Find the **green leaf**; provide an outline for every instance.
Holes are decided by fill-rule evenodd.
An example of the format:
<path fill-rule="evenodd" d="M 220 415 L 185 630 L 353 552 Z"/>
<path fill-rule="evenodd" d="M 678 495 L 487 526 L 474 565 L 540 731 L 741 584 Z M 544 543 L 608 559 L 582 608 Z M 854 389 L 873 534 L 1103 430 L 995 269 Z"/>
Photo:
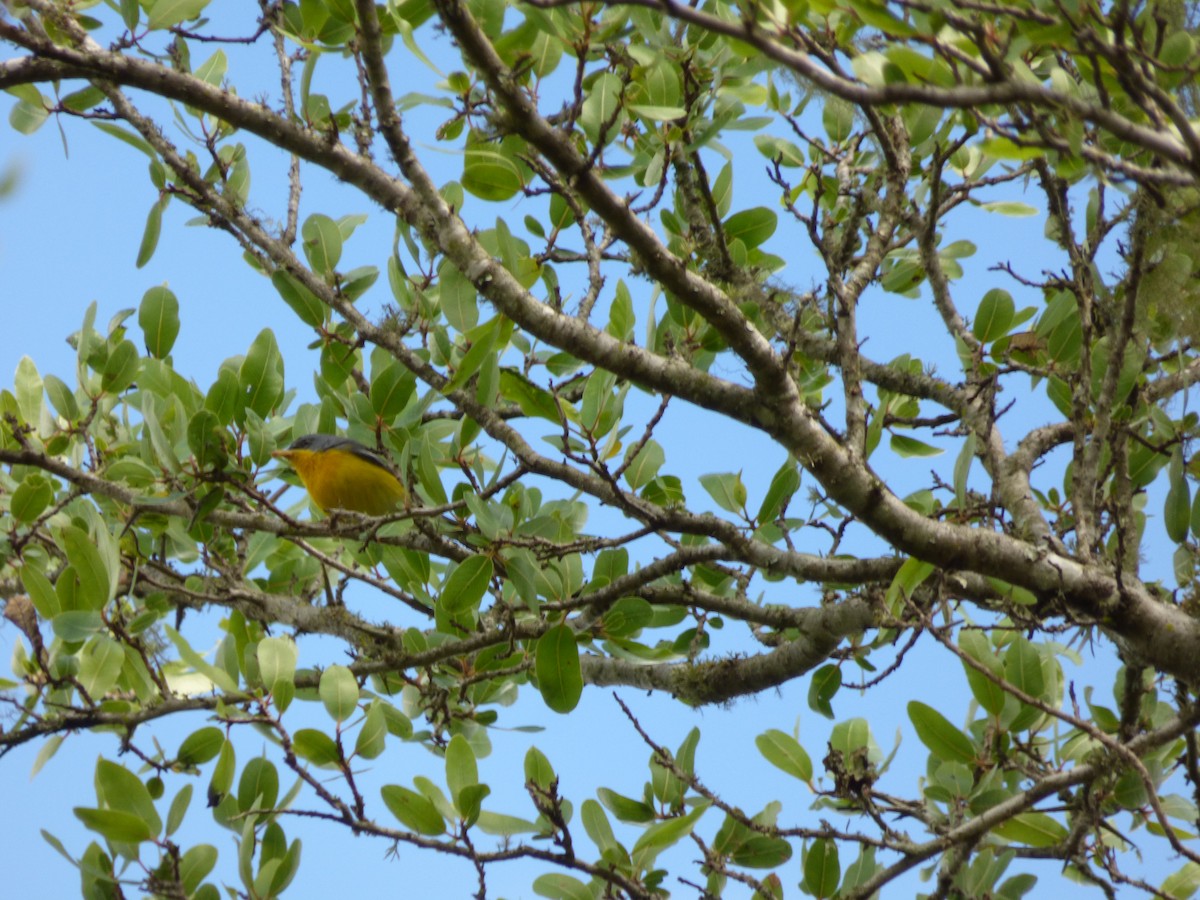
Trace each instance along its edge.
<path fill-rule="evenodd" d="M 972 328 L 973 335 L 982 343 L 989 343 L 1007 334 L 1015 317 L 1015 305 L 1011 295 L 1003 289 L 995 288 L 986 292 L 980 303 Z"/>
<path fill-rule="evenodd" d="M 620 821 L 633 824 L 642 824 L 653 821 L 655 817 L 655 810 L 646 803 L 623 796 L 607 788 L 601 787 L 596 790 L 597 796 L 601 802 Z"/>
<path fill-rule="evenodd" d="M 87 828 L 99 834 L 107 841 L 125 844 L 137 844 L 152 840 L 155 834 L 147 823 L 137 816 L 131 813 L 115 810 L 75 807 L 73 812 Z"/>
<path fill-rule="evenodd" d="M 917 732 L 919 739 L 940 759 L 971 764 L 976 760 L 977 754 L 971 740 L 936 710 L 926 704 L 913 700 L 907 706 L 908 715 Z"/>
<path fill-rule="evenodd" d="M 649 826 L 636 841 L 631 852 L 637 866 L 648 867 L 659 853 L 673 845 L 691 833 L 699 819 L 708 810 L 709 802 L 703 801 L 686 814 L 661 821 Z"/>
<path fill-rule="evenodd" d="M 541 827 L 535 823 L 518 817 L 494 813 L 486 811 L 481 811 L 476 822 L 477 827 L 486 834 L 500 836 L 513 836 L 518 834 L 535 833 L 541 832 Z"/>
<path fill-rule="evenodd" d="M 280 296 L 304 323 L 312 327 L 318 327 L 323 324 L 327 308 L 318 297 L 314 294 L 298 279 L 284 269 L 276 269 L 271 276 L 271 281 Z"/>
<path fill-rule="evenodd" d="M 194 70 L 193 75 L 200 80 L 214 87 L 219 87 L 224 79 L 228 66 L 227 57 L 223 50 L 218 49 L 203 63 Z"/>
<path fill-rule="evenodd" d="M 1025 161 L 1045 156 L 1045 151 L 1038 146 L 1018 144 L 1006 137 L 987 138 L 979 143 L 979 148 L 988 156 L 1003 160 Z"/>
<path fill-rule="evenodd" d="M 117 394 L 123 391 L 133 383 L 139 370 L 140 360 L 135 346 L 130 340 L 121 340 L 110 352 L 104 364 L 101 381 L 101 386 L 104 391 L 111 394 Z"/>
<path fill-rule="evenodd" d="M 916 590 L 933 572 L 935 568 L 932 564 L 920 560 L 915 557 L 910 557 L 900 567 L 889 586 L 885 599 L 889 610 L 896 614 L 904 607 L 900 601 L 904 597 L 911 598 Z"/>
<path fill-rule="evenodd" d="M 739 473 L 714 473 L 699 476 L 700 483 L 721 508 L 733 513 L 744 513 L 747 497 L 747 491 Z"/>
<path fill-rule="evenodd" d="M 298 649 L 294 641 L 285 637 L 268 637 L 260 641 L 257 648 L 257 657 L 260 674 L 264 685 L 274 696 L 281 692 L 286 693 L 292 688 L 298 654 Z"/>
<path fill-rule="evenodd" d="M 795 460 L 789 458 L 774 475 L 755 518 L 756 523 L 761 524 L 775 521 L 786 502 L 794 495 L 801 482 L 801 476 Z"/>
<path fill-rule="evenodd" d="M 208 0 L 156 0 L 152 5 L 148 4 L 149 8 L 147 22 L 148 27 L 152 30 L 166 29 L 191 19 L 197 18 L 208 5 Z"/>
<path fill-rule="evenodd" d="M 1046 343 L 1046 351 L 1052 360 L 1065 364 L 1072 364 L 1077 361 L 1082 345 L 1082 326 L 1078 307 L 1074 296 L 1063 290 L 1052 297 L 1037 324 L 1034 333 Z"/>
<path fill-rule="evenodd" d="M 612 416 L 606 414 L 613 410 L 616 397 L 614 390 L 617 380 L 615 374 L 601 369 L 595 369 L 587 379 L 580 407 L 580 426 L 594 437 L 602 437 L 612 425 Z"/>
<path fill-rule="evenodd" d="M 955 501 L 960 509 L 965 509 L 967 504 L 967 494 L 969 473 L 975 458 L 978 445 L 976 436 L 973 432 L 963 441 L 963 445 L 956 459 L 953 471 L 953 483 L 955 494 Z"/>
<path fill-rule="evenodd" d="M 21 522 L 30 523 L 37 519 L 48 506 L 54 498 L 54 490 L 45 478 L 35 475 L 30 475 L 18 485 L 12 496 L 9 511 L 15 519 Z"/>
<path fill-rule="evenodd" d="M 1164 894 L 1178 900 L 1189 900 L 1200 888 L 1200 864 L 1188 860 L 1179 870 L 1169 876 L 1163 881 L 1161 889 Z"/>
<path fill-rule="evenodd" d="M 427 797 L 409 789 L 395 785 L 388 785 L 381 788 L 381 796 L 389 811 L 407 828 L 419 834 L 430 836 L 438 836 L 445 832 L 445 822 L 435 806 Z"/>
<path fill-rule="evenodd" d="M 905 435 L 893 434 L 890 438 L 891 449 L 899 456 L 903 458 L 920 457 L 930 457 L 939 455 L 943 453 L 943 449 L 925 443 L 919 440 Z"/>
<path fill-rule="evenodd" d="M 386 737 L 388 733 L 387 716 L 385 710 L 386 704 L 379 702 L 374 702 L 368 709 L 365 719 L 357 737 L 355 747 L 355 754 L 365 759 L 374 759 L 381 755 L 386 746 Z"/>
<path fill-rule="evenodd" d="M 344 298 L 352 302 L 362 296 L 378 279 L 380 270 L 376 267 L 368 265 L 357 267 L 342 275 L 340 286 L 341 293 Z"/>
<path fill-rule="evenodd" d="M 144 267 L 151 259 L 157 246 L 161 231 L 162 216 L 170 198 L 170 194 L 164 194 L 151 206 L 144 229 L 135 264 L 138 269 Z"/>
<path fill-rule="evenodd" d="M 654 617 L 654 610 L 650 603 L 641 597 L 622 597 L 615 602 L 604 615 L 603 626 L 605 634 L 609 636 L 629 636 L 650 624 Z"/>
<path fill-rule="evenodd" d="M 437 601 L 444 611 L 451 615 L 459 615 L 464 612 L 478 610 L 494 572 L 494 567 L 490 558 L 480 553 L 469 557 L 457 566 L 444 583 Z"/>
<path fill-rule="evenodd" d="M 43 839 L 63 857 L 73 864 L 77 864 L 75 859 L 67 852 L 60 840 L 53 835 L 43 829 L 40 833 Z M 56 737 L 61 737 L 61 735 L 56 735 Z"/>
<path fill-rule="evenodd" d="M 13 106 L 9 115 L 9 122 L 12 128 L 19 133 L 29 135 L 37 131 L 49 116 L 49 112 L 43 102 L 34 103 L 22 101 Z"/>
<path fill-rule="evenodd" d="M 722 217 L 726 216 L 731 205 L 733 197 L 732 187 L 733 183 L 733 170 L 731 161 L 726 163 L 711 184 L 711 196 L 718 215 Z"/>
<path fill-rule="evenodd" d="M 189 419 L 187 427 L 187 443 L 199 470 L 222 470 L 228 462 L 227 435 L 216 414 L 207 409 L 200 409 Z M 196 520 L 203 520 L 204 516 L 198 510 Z M 219 489 L 214 491 L 217 498 L 223 494 Z"/>
<path fill-rule="evenodd" d="M 594 895 L 587 885 L 572 876 L 557 872 L 550 872 L 538 876 L 532 884 L 534 892 L 540 896 L 550 898 L 554 900 L 595 900 Z"/>
<path fill-rule="evenodd" d="M 593 580 L 598 583 L 609 584 L 629 573 L 629 554 L 627 548 L 605 549 L 597 555 L 593 569 Z"/>
<path fill-rule="evenodd" d="M 19 568 L 19 573 L 23 587 L 30 597 L 40 617 L 45 620 L 53 620 L 61 611 L 60 601 L 53 586 L 43 573 L 29 565 L 24 565 Z"/>
<path fill-rule="evenodd" d="M 101 758 L 96 764 L 95 781 L 98 801 L 109 809 L 134 815 L 146 825 L 152 835 L 157 835 L 162 829 L 162 823 L 147 787 L 138 776 L 119 764 Z"/>
<path fill-rule="evenodd" d="M 247 407 L 260 417 L 267 419 L 284 395 L 284 362 L 275 337 L 271 329 L 263 329 L 254 340 L 239 368 L 238 379 L 241 393 Z"/>
<path fill-rule="evenodd" d="M 820 837 L 812 843 L 805 854 L 803 862 L 804 882 L 806 889 L 814 896 L 820 898 L 832 897 L 836 892 L 841 876 L 838 848 L 835 841 Z"/>
<path fill-rule="evenodd" d="M 92 610 L 69 610 L 58 614 L 52 620 L 52 625 L 55 635 L 62 640 L 69 643 L 82 642 L 105 627 L 100 612 Z"/>
<path fill-rule="evenodd" d="M 322 673 L 319 684 L 319 695 L 329 715 L 337 722 L 343 722 L 356 712 L 359 698 L 359 687 L 353 673 L 345 666 L 336 664 L 329 667 Z"/>
<path fill-rule="evenodd" d="M 992 212 L 1011 217 L 1031 217 L 1040 214 L 1037 209 L 1027 204 L 1016 201 L 995 201 L 978 204 L 980 208 L 986 211 Z"/>
<path fill-rule="evenodd" d="M 803 151 L 793 143 L 772 135 L 759 134 L 754 137 L 754 142 L 756 147 L 762 155 L 773 161 L 778 161 L 783 167 L 800 167 L 807 164 L 807 160 Z"/>
<path fill-rule="evenodd" d="M 755 743 L 760 752 L 770 763 L 785 772 L 807 783 L 811 782 L 813 769 L 811 760 L 805 750 L 792 736 L 775 729 L 771 729 L 755 737 Z"/>
<path fill-rule="evenodd" d="M 505 145 L 496 145 L 475 145 L 468 148 L 465 153 L 464 167 L 461 181 L 464 190 L 485 201 L 498 202 L 510 199 L 523 189 L 524 183 L 520 167 L 505 151 Z"/>
<path fill-rule="evenodd" d="M 462 734 L 456 734 L 451 739 L 446 748 L 445 761 L 447 785 L 452 799 L 456 799 L 464 789 L 478 784 L 478 768 L 475 754 L 470 744 Z"/>
<path fill-rule="evenodd" d="M 1033 644 L 1022 636 L 1017 636 L 1010 645 L 1004 655 L 1004 678 L 1014 686 L 1035 699 L 1041 699 L 1045 688 L 1045 682 L 1041 655 Z"/>
<path fill-rule="evenodd" d="M 681 504 L 685 501 L 685 497 L 680 479 L 676 476 L 666 475 L 653 478 L 645 487 L 642 492 L 642 497 L 647 500 L 660 506 L 669 507 Z"/>
<path fill-rule="evenodd" d="M 791 858 L 793 850 L 787 840 L 757 833 L 745 839 L 730 853 L 730 860 L 736 865 L 751 868 L 769 869 L 778 867 Z"/>
<path fill-rule="evenodd" d="M 976 699 L 987 712 L 994 716 L 998 715 L 1003 711 L 1007 695 L 1001 686 L 964 661 L 963 665 L 970 688 Z M 983 665 L 996 677 L 1003 677 L 1003 666 L 991 649 L 987 638 L 979 632 L 963 629 L 959 636 L 959 647 L 968 656 Z"/>
<path fill-rule="evenodd" d="M 842 681 L 841 667 L 831 664 L 822 665 L 813 675 L 810 684 L 808 695 L 808 704 L 811 709 L 830 719 L 834 718 L 831 701 L 841 687 Z"/>
<path fill-rule="evenodd" d="M 175 295 L 164 286 L 152 287 L 144 294 L 139 308 L 138 323 L 144 334 L 144 342 L 147 352 L 155 358 L 164 359 L 170 352 L 180 331 L 179 303 Z"/>
<path fill-rule="evenodd" d="M 274 809 L 278 796 L 279 782 L 277 769 L 271 761 L 261 757 L 256 757 L 247 763 L 239 780 L 237 795 L 238 807 L 244 812 L 254 809 L 265 810 Z"/>
<path fill-rule="evenodd" d="M 438 268 L 439 282 L 439 302 L 443 313 L 450 326 L 461 333 L 465 333 L 477 326 L 479 313 L 476 288 L 459 270 L 451 261 L 445 259 Z"/>
<path fill-rule="evenodd" d="M 228 692 L 235 692 L 238 688 L 237 681 L 222 669 L 212 665 L 203 659 L 187 642 L 177 631 L 169 626 L 165 626 L 165 630 L 183 661 L 212 682 L 220 690 Z"/>
<path fill-rule="evenodd" d="M 79 579 L 79 592 L 76 596 L 78 607 L 83 610 L 98 610 L 106 605 L 111 596 L 111 579 L 104 560 L 95 542 L 88 533 L 73 525 L 67 525 L 59 531 L 59 543 L 66 553 L 67 559 Z"/>
<path fill-rule="evenodd" d="M 878 3 L 873 0 L 849 0 L 849 5 L 865 25 L 889 35 L 899 37 L 909 37 L 916 33 L 913 27 L 899 18 L 889 11 L 884 3 Z"/>
<path fill-rule="evenodd" d="M 157 154 L 149 144 L 140 136 L 110 122 L 93 120 L 92 124 L 100 130 L 140 151 L 152 160 L 157 160 Z"/>
<path fill-rule="evenodd" d="M 73 391 L 65 383 L 55 375 L 47 374 L 44 379 L 45 390 L 53 406 L 60 416 L 69 421 L 75 421 L 79 416 L 79 408 Z"/>
<path fill-rule="evenodd" d="M 224 740 L 220 749 L 217 761 L 213 768 L 208 789 L 209 798 L 217 798 L 218 801 L 230 791 L 236 766 L 236 755 L 232 741 Z"/>
<path fill-rule="evenodd" d="M 240 387 L 238 375 L 234 368 L 225 366 L 218 371 L 216 380 L 205 395 L 205 408 L 217 416 L 219 422 L 223 425 L 228 425 L 232 422 L 240 407 Z"/>
<path fill-rule="evenodd" d="M 93 702 L 99 702 L 115 685 L 121 673 L 125 660 L 125 652 L 121 644 L 101 634 L 91 636 L 80 654 L 78 680 Z"/>
<path fill-rule="evenodd" d="M 654 121 L 672 121 L 686 116 L 686 110 L 679 106 L 659 106 L 647 104 L 629 104 L 628 110 L 638 116 Z"/>
<path fill-rule="evenodd" d="M 316 729 L 306 728 L 297 730 L 292 736 L 293 746 L 297 755 L 309 762 L 320 767 L 335 767 L 341 764 L 341 754 L 335 741 L 326 733 Z"/>
<path fill-rule="evenodd" d="M 1164 525 L 1168 538 L 1175 543 L 1183 543 L 1187 538 L 1190 523 L 1192 502 L 1190 492 L 1190 486 L 1182 466 L 1172 464 L 1169 473 L 1169 486 L 1164 504 Z"/>
<path fill-rule="evenodd" d="M 214 868 L 218 859 L 218 850 L 211 845 L 203 844 L 191 847 L 184 853 L 180 862 L 180 879 L 184 887 L 195 900 L 214 900 L 214 895 L 219 897 L 215 891 L 207 897 L 202 896 L 203 891 L 197 891 L 202 881 Z"/>
<path fill-rule="evenodd" d="M 822 109 L 822 121 L 826 133 L 833 142 L 840 142 L 849 137 L 853 129 L 855 114 L 855 107 L 847 101 L 832 97 L 825 97 Z"/>
<path fill-rule="evenodd" d="M 393 362 L 378 368 L 373 367 L 370 389 L 371 407 L 382 421 L 390 421 L 400 414 L 414 394 L 415 380 L 410 372 L 398 362 Z"/>
<path fill-rule="evenodd" d="M 977 251 L 977 246 L 972 242 L 968 240 L 957 240 L 939 249 L 938 254 L 944 259 L 956 259 L 969 257 L 974 255 Z"/>
<path fill-rule="evenodd" d="M 1147 804 L 1148 798 L 1145 785 L 1142 780 L 1140 774 L 1130 769 L 1121 774 L 1112 790 L 1112 797 L 1123 809 L 1134 811 L 1141 809 Z"/>
<path fill-rule="evenodd" d="M 208 726 L 197 730 L 184 739 L 176 754 L 176 761 L 185 766 L 194 766 L 204 764 L 217 756 L 225 741 L 224 733 L 220 728 L 213 726 Z"/>
<path fill-rule="evenodd" d="M 549 760 L 536 746 L 531 746 L 526 753 L 523 763 L 523 772 L 526 781 L 544 790 L 548 790 L 557 777 Z"/>
<path fill-rule="evenodd" d="M 328 216 L 319 213 L 308 216 L 301 229 L 304 251 L 310 265 L 315 272 L 327 278 L 333 275 L 342 253 L 343 242 L 340 230 L 336 222 Z"/>
<path fill-rule="evenodd" d="M 1021 813 L 995 826 L 992 830 L 993 833 L 1010 841 L 1040 848 L 1055 846 L 1067 838 L 1068 832 L 1065 826 L 1046 814 L 1037 812 Z"/>
<path fill-rule="evenodd" d="M 753 249 L 759 246 L 772 236 L 777 228 L 778 216 L 774 211 L 764 207 L 756 207 L 733 214 L 723 224 L 728 241 L 741 240 L 747 249 Z"/>
<path fill-rule="evenodd" d="M 191 783 L 186 783 L 179 791 L 173 799 L 169 807 L 165 833 L 169 837 L 177 831 L 185 816 L 195 789 Z"/>
<path fill-rule="evenodd" d="M 538 681 L 538 686 L 547 705 L 555 712 L 567 713 L 574 709 L 582 695 L 583 684 L 580 660 L 574 632 L 567 625 L 558 625 L 550 629 L 538 639 L 535 654 L 535 671 Z"/>
<path fill-rule="evenodd" d="M 629 463 L 624 473 L 624 478 L 629 487 L 635 491 L 645 486 L 655 477 L 665 461 L 665 454 L 660 444 L 651 438 L 640 448 Z"/>
<path fill-rule="evenodd" d="M 580 818 L 588 835 L 600 851 L 602 855 L 609 851 L 621 849 L 621 845 L 617 840 L 602 806 L 595 800 L 589 798 L 584 801 L 581 807 Z"/>
<path fill-rule="evenodd" d="M 454 803 L 464 824 L 469 827 L 475 824 L 482 812 L 482 802 L 492 792 L 487 785 L 475 784 L 463 788 L 455 798 Z"/>
<path fill-rule="evenodd" d="M 20 416 L 25 423 L 35 425 L 40 421 L 42 411 L 44 384 L 35 364 L 28 356 L 23 356 L 18 363 L 14 378 L 14 391 Z"/>
<path fill-rule="evenodd" d="M 619 280 L 610 309 L 608 323 L 606 327 L 607 332 L 622 341 L 632 341 L 636 321 L 636 316 L 631 295 L 624 282 Z"/>
<path fill-rule="evenodd" d="M 598 142 L 602 131 L 607 139 L 612 140 L 622 118 L 619 109 L 622 98 L 623 85 L 621 79 L 612 72 L 603 72 L 593 81 L 587 92 L 579 118 L 580 125 L 589 141 Z"/>

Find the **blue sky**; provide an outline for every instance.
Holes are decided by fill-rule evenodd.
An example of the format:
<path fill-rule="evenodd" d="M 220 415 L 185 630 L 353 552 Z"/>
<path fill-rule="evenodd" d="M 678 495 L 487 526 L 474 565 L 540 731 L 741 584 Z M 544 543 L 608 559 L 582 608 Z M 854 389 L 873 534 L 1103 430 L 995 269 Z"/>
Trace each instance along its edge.
<path fill-rule="evenodd" d="M 181 226 L 194 214 L 177 202 L 168 207 L 157 253 L 143 270 L 134 267 L 146 214 L 156 197 L 142 155 L 80 122 L 64 122 L 66 146 L 52 121 L 28 139 L 0 129 L 0 165 L 19 165 L 19 189 L 0 203 L 0 284 L 9 317 L 0 337 L 0 384 L 8 385 L 20 357 L 30 356 L 41 370 L 72 380 L 74 353 L 64 341 L 95 301 L 101 326 L 121 309 L 136 308 L 147 288 L 166 283 L 181 300 L 183 329 L 173 354 L 176 370 L 206 388 L 224 358 L 243 353 L 262 328 L 274 328 L 286 359 L 288 385 L 310 400 L 316 353 L 306 350 L 312 333 L 293 319 L 268 282 L 248 267 L 227 235 L 209 228 Z M 774 798 L 784 802 L 783 822 L 815 825 L 807 788 L 772 769 L 754 749 L 754 736 L 771 727 L 791 732 L 798 722 L 802 741 L 818 766 L 831 725 L 806 707 L 807 678 L 720 710 L 693 711 L 631 690 L 617 691 L 656 739 L 674 749 L 693 725 L 702 730 L 697 769 L 707 784 L 752 813 Z M 601 785 L 639 797 L 650 752 L 621 714 L 608 689 L 588 689 L 576 713 L 558 718 L 529 690 L 501 724 L 544 726 L 541 734 L 495 731 L 493 756 L 481 762 L 481 777 L 493 787 L 487 807 L 518 815 L 532 815 L 521 787 L 521 759 L 530 742 L 546 752 L 563 778 L 563 793 L 579 803 Z M 93 801 L 92 770 L 97 754 L 115 759 L 119 748 L 112 736 L 73 736 L 32 782 L 27 777 L 39 747 L 24 747 L 3 759 L 6 807 L 21 813 L 0 818 L 2 856 L 38 874 L 38 897 L 64 896 L 74 891 L 78 876 L 37 834 L 44 827 L 79 854 L 90 838 L 69 811 Z M 285 826 L 305 839 L 304 862 L 292 897 L 323 897 L 345 890 L 347 871 L 358 872 L 363 897 L 393 891 L 401 884 L 410 896 L 464 896 L 474 889 L 474 875 L 465 864 L 446 864 L 405 848 L 398 863 L 385 861 L 386 844 L 292 821 Z M 956 661 L 924 640 L 898 677 L 863 697 L 845 689 L 833 704 L 839 718 L 865 715 L 885 753 L 891 752 L 899 727 L 909 730 L 895 762 L 893 793 L 911 791 L 916 774 L 924 771 L 926 752 L 908 727 L 903 704 L 914 696 L 938 707 L 955 723 L 963 721 L 969 698 Z M 752 497 L 759 497 L 784 456 L 737 426 L 718 425 L 685 409 L 673 409 L 664 424 L 670 466 L 683 477 L 689 496 L 702 496 L 695 478 L 702 473 L 743 470 Z M 1038 223 L 973 212 L 946 239 L 969 238 L 978 245 L 957 294 L 977 298 L 992 286 L 1002 285 L 1017 295 L 1017 306 L 1039 303 L 987 268 L 1011 259 L 1031 275 L 1064 263 L 1045 252 Z M 953 351 L 927 301 L 874 293 L 864 304 L 860 320 L 870 356 L 885 360 L 906 352 L 953 366 Z M 309 171 L 302 213 L 369 213 L 372 221 L 349 243 L 345 268 L 365 262 L 383 266 L 392 238 L 387 216 L 344 191 L 326 175 Z M 442 782 L 442 761 L 413 744 L 381 756 L 367 781 L 408 784 L 417 772 Z M 232 835 L 215 832 L 201 801 L 207 774 L 200 779 L 185 835 L 217 844 L 226 881 L 234 881 Z M 283 207 L 283 162 L 276 168 L 256 167 L 253 198 L 272 216 Z M 514 863 L 490 873 L 492 890 L 507 897 L 532 897 L 530 868 Z M 1111 663 L 1106 645 L 1099 664 L 1085 648 L 1085 671 L 1067 669 L 1067 677 L 1094 681 L 1106 695 Z M 166 722 L 152 731 L 169 749 L 203 720 L 195 716 L 185 727 Z M 817 267 L 792 253 L 785 278 L 803 288 Z M 913 460 L 893 477 L 915 486 L 927 482 L 929 464 Z M 777 599 L 812 602 L 813 590 L 788 584 L 775 587 Z M 305 638 L 301 663 L 327 660 L 330 646 Z M 375 311 L 389 299 L 383 278 L 363 302 Z M 442 178 L 454 177 L 457 156 L 432 154 Z M 11 651 L 16 632 L 0 627 L 0 657 Z M 797 853 L 784 879 L 790 886 L 800 879 Z M 260 749 L 243 738 L 240 763 Z M 231 70 L 232 79 L 251 78 L 251 85 L 262 73 Z M 694 859 L 695 849 L 685 846 L 682 859 Z M 168 784 L 168 798 L 182 781 Z M 1012 437 L 1025 429 L 1012 422 Z"/>

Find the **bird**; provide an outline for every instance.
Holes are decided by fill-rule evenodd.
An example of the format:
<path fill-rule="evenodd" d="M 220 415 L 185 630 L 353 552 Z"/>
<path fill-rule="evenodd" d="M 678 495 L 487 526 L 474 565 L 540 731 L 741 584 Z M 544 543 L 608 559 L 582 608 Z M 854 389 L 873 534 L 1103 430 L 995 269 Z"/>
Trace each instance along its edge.
<path fill-rule="evenodd" d="M 288 464 L 299 477 L 313 502 L 324 512 L 346 510 L 376 516 L 387 515 L 408 499 L 405 487 L 382 455 L 354 440 L 334 435 L 308 434 L 296 438 L 288 448 L 274 451 L 272 455 Z"/>

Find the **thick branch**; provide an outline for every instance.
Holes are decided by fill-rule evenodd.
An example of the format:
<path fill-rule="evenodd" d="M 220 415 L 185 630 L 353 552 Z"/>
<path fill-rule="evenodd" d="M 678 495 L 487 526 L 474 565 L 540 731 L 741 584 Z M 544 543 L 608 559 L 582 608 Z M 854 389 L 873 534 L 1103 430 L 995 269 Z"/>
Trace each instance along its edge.
<path fill-rule="evenodd" d="M 854 599 L 832 606 L 796 611 L 804 622 L 802 636 L 768 652 L 745 658 L 727 658 L 709 662 L 648 666 L 613 658 L 586 656 L 582 659 L 585 680 L 592 685 L 625 685 L 642 689 L 664 691 L 692 706 L 721 703 L 776 687 L 805 673 L 825 661 L 843 639 L 874 626 L 874 610 L 865 600 Z"/>

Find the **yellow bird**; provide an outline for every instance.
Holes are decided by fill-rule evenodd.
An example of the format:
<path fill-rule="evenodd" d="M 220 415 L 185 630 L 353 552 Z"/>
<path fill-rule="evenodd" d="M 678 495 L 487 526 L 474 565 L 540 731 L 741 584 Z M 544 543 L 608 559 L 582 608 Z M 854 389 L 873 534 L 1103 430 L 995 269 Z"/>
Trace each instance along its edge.
<path fill-rule="evenodd" d="M 295 439 L 287 449 L 274 451 L 272 455 L 284 461 L 294 469 L 314 503 L 324 511 L 347 510 L 378 516 L 393 512 L 407 497 L 406 489 L 382 455 L 351 439 L 332 435 L 308 434 Z"/>

